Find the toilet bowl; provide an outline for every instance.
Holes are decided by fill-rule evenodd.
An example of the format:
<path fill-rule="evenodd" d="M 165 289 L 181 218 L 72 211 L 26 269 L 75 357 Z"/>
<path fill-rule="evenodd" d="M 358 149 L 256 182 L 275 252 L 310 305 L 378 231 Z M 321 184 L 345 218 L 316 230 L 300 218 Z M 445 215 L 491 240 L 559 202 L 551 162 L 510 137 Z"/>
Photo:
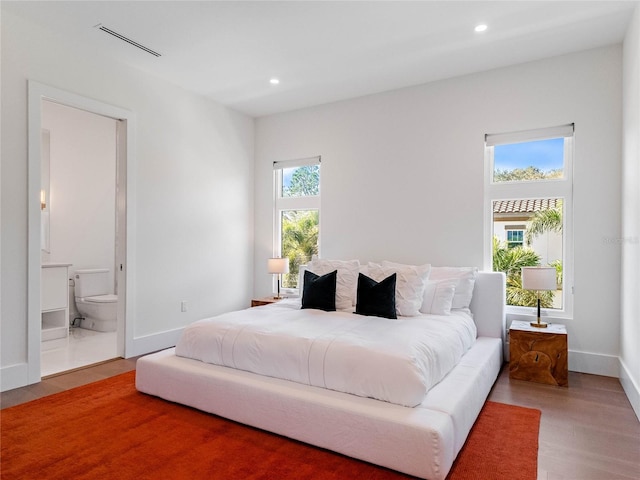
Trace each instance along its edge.
<path fill-rule="evenodd" d="M 75 282 L 75 300 L 78 311 L 81 317 L 80 327 L 87 329 L 103 332 L 116 331 L 117 299 L 117 295 L 110 293 L 112 290 L 109 285 L 109 269 L 86 269 L 76 271 L 74 276 Z"/>

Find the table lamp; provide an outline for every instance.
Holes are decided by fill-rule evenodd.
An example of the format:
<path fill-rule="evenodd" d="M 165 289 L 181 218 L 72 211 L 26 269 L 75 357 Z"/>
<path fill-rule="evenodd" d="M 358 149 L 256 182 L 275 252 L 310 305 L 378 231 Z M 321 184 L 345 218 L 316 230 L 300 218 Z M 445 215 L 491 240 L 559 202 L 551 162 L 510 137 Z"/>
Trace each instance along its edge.
<path fill-rule="evenodd" d="M 553 267 L 522 267 L 522 288 L 526 290 L 536 290 L 537 294 L 537 322 L 530 322 L 530 325 L 537 328 L 547 328 L 548 324 L 540 321 L 540 291 L 549 291 L 556 290 L 557 286 L 556 277 L 556 269 Z"/>
<path fill-rule="evenodd" d="M 280 292 L 280 285 L 281 275 L 284 274 L 289 273 L 289 258 L 269 258 L 268 261 L 268 273 L 272 274 L 277 275 L 277 296 L 273 297 L 276 299 L 281 299 Z"/>

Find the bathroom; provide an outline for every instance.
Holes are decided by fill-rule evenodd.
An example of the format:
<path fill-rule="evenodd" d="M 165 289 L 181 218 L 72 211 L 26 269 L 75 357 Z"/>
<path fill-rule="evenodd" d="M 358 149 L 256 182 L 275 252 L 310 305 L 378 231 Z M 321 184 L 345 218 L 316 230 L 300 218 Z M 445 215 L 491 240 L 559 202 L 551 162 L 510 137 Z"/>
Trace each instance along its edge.
<path fill-rule="evenodd" d="M 41 360 L 41 375 L 46 376 L 118 357 L 115 314 L 117 305 L 116 264 L 116 232 L 117 218 L 116 195 L 117 187 L 116 120 L 53 102 L 42 100 L 43 153 L 42 158 L 41 223 L 42 234 L 41 249 L 41 260 L 43 267 L 54 265 L 68 265 L 68 295 L 69 334 L 60 341 L 46 341 L 43 334 Z M 86 278 L 81 271 L 103 269 L 101 274 L 88 276 L 93 280 L 103 275 L 106 291 L 102 292 L 113 297 L 101 297 L 101 311 L 108 307 L 113 314 L 113 322 L 109 313 L 109 321 L 88 321 L 87 307 L 81 306 L 82 314 L 76 306 L 85 300 L 76 299 L 76 283 L 81 281 L 78 277 Z"/>

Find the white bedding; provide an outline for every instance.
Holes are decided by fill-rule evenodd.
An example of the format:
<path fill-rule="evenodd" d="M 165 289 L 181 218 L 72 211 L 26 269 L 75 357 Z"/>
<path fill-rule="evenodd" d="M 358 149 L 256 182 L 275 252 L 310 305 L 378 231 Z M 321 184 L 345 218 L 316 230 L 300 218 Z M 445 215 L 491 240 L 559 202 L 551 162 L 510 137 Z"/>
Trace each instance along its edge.
<path fill-rule="evenodd" d="M 186 327 L 176 347 L 176 355 L 268 376 L 371 398 L 410 407 L 418 405 L 423 401 L 427 392 L 441 380 L 460 360 L 476 339 L 476 327 L 469 314 L 459 311 L 447 316 L 427 315 L 404 317 L 394 320 L 357 315 L 346 311 L 330 312 L 306 309 L 301 311 L 299 300 L 289 299 L 267 306 L 234 312 L 196 322 Z"/>

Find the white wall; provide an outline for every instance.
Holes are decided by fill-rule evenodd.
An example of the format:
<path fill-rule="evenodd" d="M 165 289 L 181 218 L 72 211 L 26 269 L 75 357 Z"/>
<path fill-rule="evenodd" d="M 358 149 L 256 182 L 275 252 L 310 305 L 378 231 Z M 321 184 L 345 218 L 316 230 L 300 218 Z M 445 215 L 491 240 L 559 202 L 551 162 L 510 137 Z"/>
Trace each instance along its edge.
<path fill-rule="evenodd" d="M 3 389 L 19 386 L 16 373 L 23 373 L 27 355 L 27 83 L 29 79 L 135 112 L 136 118 L 135 151 L 129 153 L 134 168 L 136 199 L 133 214 L 137 220 L 135 231 L 135 315 L 126 320 L 133 325 L 134 351 L 126 354 L 133 355 L 172 344 L 183 326 L 201 317 L 248 306 L 252 291 L 253 247 L 253 153 L 254 123 L 252 119 L 108 58 L 98 57 L 84 46 L 64 43 L 61 38 L 2 10 L 1 100 L 2 104 L 1 248 L 2 252 L 1 295 L 1 355 Z M 189 302 L 189 312 L 180 313 L 181 300 Z"/>
<path fill-rule="evenodd" d="M 572 370 L 617 375 L 620 331 L 620 248 L 604 240 L 620 236 L 621 98 L 621 46 L 614 46 L 355 99 L 262 118 L 256 122 L 256 242 L 255 293 L 264 294 L 270 292 L 270 279 L 264 265 L 272 247 L 272 161 L 322 155 L 321 256 L 367 260 L 393 259 L 401 262 L 483 266 L 483 135 L 575 123 L 575 299 L 574 318 L 566 321 L 569 333 L 570 363 Z"/>
<path fill-rule="evenodd" d="M 50 197 L 48 206 L 50 211 L 50 252 L 42 252 L 42 262 L 72 263 L 69 273 L 71 279 L 76 270 L 90 268 L 108 268 L 110 284 L 114 288 L 116 217 L 116 120 L 44 100 L 42 104 L 42 127 L 50 132 Z M 74 318 L 77 311 L 74 300 L 74 289 L 70 288 L 70 318 Z"/>
<path fill-rule="evenodd" d="M 622 193 L 622 229 L 621 237 L 622 259 L 621 350 L 621 382 L 634 408 L 636 414 L 640 419 L 640 255 L 640 7 L 636 7 L 624 42 L 623 103 L 624 128 L 623 132 Z"/>

